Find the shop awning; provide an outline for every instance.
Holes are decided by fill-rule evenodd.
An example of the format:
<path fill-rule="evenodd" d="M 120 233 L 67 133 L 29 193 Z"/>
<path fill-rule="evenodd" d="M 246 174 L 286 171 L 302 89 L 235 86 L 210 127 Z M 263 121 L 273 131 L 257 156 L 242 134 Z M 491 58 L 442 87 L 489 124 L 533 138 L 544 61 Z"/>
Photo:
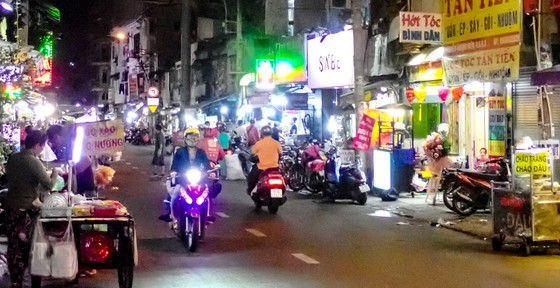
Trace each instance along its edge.
<path fill-rule="evenodd" d="M 535 72 L 531 75 L 531 83 L 533 86 L 552 85 L 560 85 L 560 65 L 555 65 L 553 67 Z"/>
<path fill-rule="evenodd" d="M 441 61 L 443 57 L 444 48 L 442 47 L 435 47 L 433 48 L 427 49 L 423 51 L 419 54 L 413 57 L 412 58 L 406 65 L 409 66 L 415 66 L 420 65 L 424 63 Z"/>

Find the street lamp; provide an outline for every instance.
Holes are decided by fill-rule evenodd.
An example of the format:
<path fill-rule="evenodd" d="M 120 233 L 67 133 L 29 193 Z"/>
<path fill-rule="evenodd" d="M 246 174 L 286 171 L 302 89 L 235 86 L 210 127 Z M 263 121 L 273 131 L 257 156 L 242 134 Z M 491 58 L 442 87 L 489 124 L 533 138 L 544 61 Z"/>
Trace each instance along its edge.
<path fill-rule="evenodd" d="M 115 34 L 115 37 L 120 40 L 121 40 L 121 41 L 126 39 L 126 34 L 123 32 L 117 32 L 119 33 Z"/>
<path fill-rule="evenodd" d="M 0 2 L 0 6 L 4 11 L 9 12 L 13 12 L 14 10 L 13 5 L 9 3 L 4 1 Z"/>
<path fill-rule="evenodd" d="M 221 106 L 220 110 L 221 114 L 225 115 L 228 114 L 229 109 L 228 108 L 227 106 Z"/>

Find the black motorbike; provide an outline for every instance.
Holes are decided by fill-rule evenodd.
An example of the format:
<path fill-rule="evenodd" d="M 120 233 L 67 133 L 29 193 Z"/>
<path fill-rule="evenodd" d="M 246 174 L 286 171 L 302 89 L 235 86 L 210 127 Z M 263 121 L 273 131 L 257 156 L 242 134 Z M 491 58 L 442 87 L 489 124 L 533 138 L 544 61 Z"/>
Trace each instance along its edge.
<path fill-rule="evenodd" d="M 340 157 L 337 154 L 337 148 L 332 148 L 327 154 L 327 161 L 325 167 L 325 185 L 323 195 L 329 199 L 333 204 L 336 200 L 345 199 L 349 199 L 356 202 L 360 205 L 365 205 L 368 197 L 367 193 L 371 190 L 366 181 L 365 173 L 361 169 L 361 160 L 358 158 L 355 165 L 342 165 Z"/>

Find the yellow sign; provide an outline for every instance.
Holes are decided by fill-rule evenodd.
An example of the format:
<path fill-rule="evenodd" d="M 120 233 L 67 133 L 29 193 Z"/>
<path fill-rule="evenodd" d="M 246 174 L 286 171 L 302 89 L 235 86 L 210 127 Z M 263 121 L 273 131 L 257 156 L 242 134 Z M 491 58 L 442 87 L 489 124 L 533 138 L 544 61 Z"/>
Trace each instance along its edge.
<path fill-rule="evenodd" d="M 409 82 L 420 82 L 440 80 L 443 79 L 443 70 L 441 61 L 433 62 L 425 63 L 415 66 L 409 66 Z"/>
<path fill-rule="evenodd" d="M 468 83 L 472 81 L 486 82 L 513 81 L 517 80 L 519 76 L 519 60 L 520 50 L 519 46 L 512 46 L 508 47 L 476 52 L 450 57 L 443 57 L 444 71 L 444 82 L 449 86 L 456 86 Z"/>
<path fill-rule="evenodd" d="M 550 174 L 548 161 L 550 156 L 550 152 L 540 152 L 536 153 L 526 152 L 522 152 L 518 151 L 515 155 L 515 170 L 517 175 L 523 174 L 542 175 L 546 175 Z"/>
<path fill-rule="evenodd" d="M 443 0 L 443 9 L 442 14 L 443 20 L 443 41 L 444 45 L 484 38 L 485 37 L 502 35 L 512 33 L 520 33 L 522 25 L 522 16 L 523 12 L 522 5 L 522 1 L 518 0 Z"/>

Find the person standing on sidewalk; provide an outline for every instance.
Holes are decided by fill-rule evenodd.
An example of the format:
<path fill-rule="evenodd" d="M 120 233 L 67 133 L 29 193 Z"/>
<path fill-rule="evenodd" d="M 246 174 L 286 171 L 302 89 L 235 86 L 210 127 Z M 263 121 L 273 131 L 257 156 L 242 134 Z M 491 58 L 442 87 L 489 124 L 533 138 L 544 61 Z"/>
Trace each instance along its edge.
<path fill-rule="evenodd" d="M 158 169 L 160 172 L 159 176 L 164 177 L 165 167 L 164 159 L 165 155 L 165 136 L 162 130 L 162 124 L 156 124 L 155 129 L 156 130 L 155 137 L 155 147 L 152 161 L 153 171 L 153 177 L 158 176 Z"/>
<path fill-rule="evenodd" d="M 11 155 L 6 165 L 6 175 L 8 182 L 8 192 L 6 196 L 5 203 L 7 211 L 6 226 L 8 234 L 8 246 L 7 257 L 9 270 L 12 284 L 11 288 L 17 288 L 22 287 L 24 273 L 29 263 L 29 256 L 31 245 L 31 237 L 33 225 L 37 217 L 40 204 L 38 187 L 41 186 L 46 189 L 52 189 L 57 181 L 58 173 L 57 167 L 53 169 L 50 178 L 38 157 L 45 147 L 47 140 L 47 135 L 40 131 L 34 130 L 29 132 L 24 143 L 26 148 L 21 152 Z"/>

